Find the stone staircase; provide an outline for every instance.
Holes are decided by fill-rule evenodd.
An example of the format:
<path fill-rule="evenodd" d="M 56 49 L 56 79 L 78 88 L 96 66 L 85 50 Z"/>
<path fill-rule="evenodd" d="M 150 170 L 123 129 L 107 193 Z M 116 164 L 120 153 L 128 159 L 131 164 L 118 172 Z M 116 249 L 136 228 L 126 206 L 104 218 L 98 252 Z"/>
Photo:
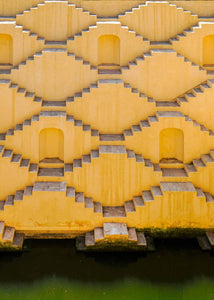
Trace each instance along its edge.
<path fill-rule="evenodd" d="M 126 223 L 120 223 L 112 222 L 114 223 L 107 222 L 109 223 L 103 223 L 103 227 L 96 227 L 92 232 L 86 232 L 85 237 L 81 240 L 79 240 L 79 250 L 98 250 L 109 251 L 122 250 L 126 249 L 128 250 L 147 251 L 147 241 L 143 233 L 144 232 L 137 232 L 135 228 L 128 228 Z"/>
<path fill-rule="evenodd" d="M 214 163 L 214 150 L 209 150 L 211 151 L 207 154 L 202 154 L 200 159 L 194 159 L 191 164 L 186 164 L 185 163 L 184 168 L 187 174 L 198 172 L 201 168 L 205 168 L 209 166 L 209 165 Z"/>
<path fill-rule="evenodd" d="M 202 94 L 203 92 L 204 94 L 206 93 L 211 89 L 213 88 L 214 80 L 212 79 L 208 79 L 208 80 L 195 87 L 184 94 L 178 97 L 171 101 L 156 101 L 156 106 L 158 109 L 161 108 L 166 108 L 166 109 L 170 107 L 171 108 L 182 107 L 182 105 L 189 102 L 190 103 L 192 102 L 190 101 L 195 101 L 197 96 Z"/>
<path fill-rule="evenodd" d="M 75 204 L 76 203 L 82 203 L 86 209 L 87 208 L 92 209 L 94 213 L 102 213 L 103 211 L 101 202 L 93 201 L 93 199 L 89 197 L 85 197 L 83 192 L 76 192 L 74 188 L 69 186 L 66 187 L 66 182 L 48 181 L 36 181 L 33 186 L 27 186 L 22 190 L 17 190 L 15 194 L 16 195 L 10 195 L 4 200 L 0 201 L 0 211 L 3 211 L 9 207 L 13 206 L 25 200 L 26 197 L 32 196 L 34 192 L 64 192 L 66 193 L 66 197 L 74 199 Z"/>
<path fill-rule="evenodd" d="M 187 29 L 186 29 L 181 33 L 177 34 L 176 36 L 169 39 L 169 41 L 172 45 L 176 42 L 180 41 L 183 38 L 190 34 L 194 33 L 195 31 L 196 30 L 200 28 L 200 27 L 199 23 L 198 25 L 192 26 Z"/>
<path fill-rule="evenodd" d="M 45 0 L 44 3 L 40 3 L 34 6 L 29 9 L 25 9 L 23 12 L 16 14 L 16 18 L 17 22 L 25 15 L 27 15 L 33 12 L 34 12 L 40 8 L 44 7 L 48 4 L 46 3 L 52 3 L 56 2 L 56 3 L 60 1 L 52 0 Z M 66 3 L 68 7 L 72 7 L 78 10 L 79 11 L 84 13 L 88 15 L 95 16 L 94 14 L 90 14 L 90 12 L 80 7 L 78 7 L 74 4 L 72 3 L 68 3 L 66 0 Z"/>
<path fill-rule="evenodd" d="M 42 110 L 38 115 L 33 115 L 31 119 L 27 119 L 22 123 L 16 125 L 14 129 L 10 129 L 5 133 L 1 133 L 0 136 L 0 141 L 2 144 L 7 142 L 8 139 L 10 139 L 10 142 L 13 143 L 11 139 L 13 136 L 15 141 L 17 135 L 18 137 L 19 135 L 24 133 L 24 131 L 35 123 L 40 121 L 41 118 L 51 118 L 58 117 L 63 119 L 67 122 L 72 122 L 74 125 L 74 127 L 81 127 L 82 131 L 89 132 L 90 132 L 92 138 L 93 137 L 99 136 L 99 134 L 98 130 L 95 130 L 91 129 L 90 125 L 85 124 L 80 120 L 75 120 L 73 116 L 71 115 L 66 115 L 66 111 L 58 111 L 54 110 L 54 111 L 50 110 L 46 111 Z"/>
<path fill-rule="evenodd" d="M 30 164 L 30 159 L 26 159 L 22 158 L 22 155 L 14 153 L 13 150 L 8 149 L 6 148 L 2 145 L 0 145 L 0 154 L 3 159 L 9 159 L 11 163 L 16 164 L 21 168 L 26 168 L 29 172 L 33 172 L 33 173 L 37 172 L 38 168 L 37 164 L 31 163 Z"/>
<path fill-rule="evenodd" d="M 184 122 L 191 122 L 192 126 L 199 127 L 200 131 L 200 133 L 208 136 L 212 139 L 214 135 L 213 131 L 208 129 L 203 125 L 199 124 L 197 121 L 191 119 L 187 116 L 183 115 L 181 112 L 177 111 L 157 111 L 155 115 L 153 116 L 149 116 L 148 119 L 140 121 L 139 124 L 132 125 L 132 127 L 124 130 L 123 134 L 100 134 L 100 141 L 105 141 L 126 140 L 126 137 L 130 137 L 135 135 L 143 131 L 147 128 L 154 126 L 155 123 L 159 122 L 163 119 L 179 118 L 183 119 Z"/>
<path fill-rule="evenodd" d="M 57 48 L 58 47 L 54 48 L 45 48 L 41 50 L 43 51 L 37 52 L 32 56 L 29 56 L 26 60 L 21 62 L 19 65 L 15 66 L 12 67 L 11 72 L 22 69 L 22 68 L 28 64 L 32 63 L 35 59 L 36 57 L 40 57 L 42 56 L 44 52 L 58 52 L 67 53 L 65 54 L 69 57 L 74 57 L 72 58 L 76 61 L 81 61 L 83 65 L 89 66 L 89 68 L 94 70 L 96 67 L 90 65 L 90 62 L 86 61 L 84 61 L 82 57 L 77 56 L 73 53 L 68 52 L 67 49 Z"/>
<path fill-rule="evenodd" d="M 127 10 L 124 14 L 119 14 L 118 16 L 119 20 L 120 18 L 134 13 L 140 10 L 142 10 L 149 6 L 150 5 L 150 1 L 146 1 L 145 4 L 140 4 L 137 6 L 133 6 L 131 10 Z M 191 13 L 191 11 L 183 9 L 184 8 L 179 7 L 175 4 L 169 3 L 168 5 L 171 7 L 173 7 L 181 11 L 183 11 L 184 14 L 189 14 L 194 17 L 198 17 L 196 16 L 198 15 Z M 164 1 L 163 3 L 165 3 Z"/>
<path fill-rule="evenodd" d="M 130 63 L 126 66 L 122 66 L 121 68 L 122 72 L 128 70 L 133 70 L 134 72 L 134 68 L 142 64 L 147 60 L 152 58 L 153 55 L 161 53 L 164 54 L 169 54 L 177 56 L 177 57 L 181 62 L 185 62 L 196 70 L 204 72 L 206 75 L 207 71 L 198 65 L 192 62 L 187 58 L 176 52 L 175 50 L 171 49 L 151 49 L 151 50 L 147 52 L 142 54 L 142 56 L 138 56 L 134 61 L 128 62 Z"/>

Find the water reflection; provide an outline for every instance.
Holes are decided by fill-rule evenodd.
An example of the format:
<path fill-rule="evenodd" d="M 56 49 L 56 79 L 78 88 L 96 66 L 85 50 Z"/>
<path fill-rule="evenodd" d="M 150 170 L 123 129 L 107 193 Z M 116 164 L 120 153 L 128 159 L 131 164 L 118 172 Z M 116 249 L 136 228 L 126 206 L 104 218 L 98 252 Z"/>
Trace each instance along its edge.
<path fill-rule="evenodd" d="M 189 240 L 156 240 L 156 245 L 157 251 L 146 254 L 140 253 L 92 253 L 88 254 L 75 252 L 74 241 L 64 240 L 33 240 L 31 243 L 31 250 L 22 254 L 0 253 L 0 283 L 17 284 L 20 282 L 25 284 L 44 278 L 65 278 L 69 280 L 87 283 L 109 283 L 130 278 L 137 281 L 144 282 L 151 282 L 155 284 L 178 284 L 187 282 L 198 278 L 205 277 L 210 279 L 214 279 L 214 256 L 209 253 L 202 252 L 197 244 L 196 240 L 191 239 Z"/>

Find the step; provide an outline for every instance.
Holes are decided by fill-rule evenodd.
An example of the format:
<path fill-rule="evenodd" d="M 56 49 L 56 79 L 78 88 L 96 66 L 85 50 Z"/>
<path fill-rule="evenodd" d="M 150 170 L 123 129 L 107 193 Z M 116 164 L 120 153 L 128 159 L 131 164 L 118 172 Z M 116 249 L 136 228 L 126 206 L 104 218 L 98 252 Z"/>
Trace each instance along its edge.
<path fill-rule="evenodd" d="M 196 192 L 196 190 L 192 183 L 190 182 L 160 182 L 160 186 L 162 193 L 167 192 Z"/>
<path fill-rule="evenodd" d="M 193 164 L 196 169 L 205 167 L 205 166 L 204 162 L 200 159 L 194 159 L 193 162 Z"/>
<path fill-rule="evenodd" d="M 200 247 L 203 251 L 210 251 L 212 249 L 208 239 L 206 236 L 206 235 L 204 236 L 198 236 L 197 239 L 198 243 Z"/>
<path fill-rule="evenodd" d="M 104 240 L 104 235 L 103 228 L 101 227 L 96 227 L 94 230 L 94 238 L 95 242 L 100 242 L 98 241 Z"/>
<path fill-rule="evenodd" d="M 172 118 L 170 117 L 176 118 L 180 118 L 182 117 L 183 118 L 184 116 L 181 112 L 177 111 L 157 111 L 156 115 L 157 115 L 158 118 Z"/>
<path fill-rule="evenodd" d="M 2 239 L 3 239 L 4 242 L 8 242 L 12 243 L 14 238 L 15 232 L 15 228 L 13 227 L 5 226 L 5 227 Z"/>
<path fill-rule="evenodd" d="M 183 162 L 177 159 L 173 158 L 162 158 L 159 162 L 160 169 L 161 168 L 183 168 L 184 166 Z"/>
<path fill-rule="evenodd" d="M 205 233 L 208 240 L 212 248 L 214 248 L 214 233 L 209 231 L 210 232 L 207 232 Z"/>
<path fill-rule="evenodd" d="M 151 189 L 151 193 L 154 199 L 154 197 L 162 197 L 163 195 L 161 190 L 159 186 L 152 186 Z"/>
<path fill-rule="evenodd" d="M 188 176 L 184 168 L 177 169 L 173 168 L 162 168 L 161 171 L 162 169 L 162 173 L 163 177 L 188 177 Z"/>
<path fill-rule="evenodd" d="M 24 234 L 22 233 L 17 233 L 16 231 L 13 242 L 13 246 L 18 248 L 22 248 L 24 240 Z"/>
<path fill-rule="evenodd" d="M 144 200 L 143 200 L 142 196 L 135 196 L 134 195 L 133 200 L 135 206 L 135 210 L 137 207 L 141 207 L 145 206 Z"/>
<path fill-rule="evenodd" d="M 91 197 L 85 197 L 85 208 L 90 208 L 94 209 L 94 205 L 93 200 Z"/>
<path fill-rule="evenodd" d="M 147 242 L 145 236 L 143 232 L 137 232 L 137 244 L 140 246 L 144 246 L 146 249 L 147 245 Z"/>
<path fill-rule="evenodd" d="M 126 217 L 125 209 L 124 206 L 103 206 L 103 217 Z"/>
<path fill-rule="evenodd" d="M 200 188 L 195 188 L 197 193 L 197 197 L 199 198 L 203 198 L 204 199 L 205 198 L 205 194 L 203 192 Z"/>
<path fill-rule="evenodd" d="M 171 107 L 175 108 L 176 107 L 180 107 L 179 103 L 176 101 L 156 101 L 156 107 Z"/>
<path fill-rule="evenodd" d="M 25 186 L 24 195 L 25 196 L 31 196 L 33 191 L 33 186 L 27 186 L 26 188 Z"/>
<path fill-rule="evenodd" d="M 138 238 L 137 240 L 137 236 L 136 229 L 134 228 L 128 228 L 128 240 L 133 242 L 137 242 Z"/>
<path fill-rule="evenodd" d="M 144 203 L 147 202 L 153 201 L 154 199 L 152 194 L 151 191 L 143 191 L 142 194 L 143 199 Z"/>
<path fill-rule="evenodd" d="M 100 134 L 100 141 L 124 141 L 125 139 L 123 134 Z"/>
<path fill-rule="evenodd" d="M 125 212 L 128 213 L 136 212 L 134 203 L 131 199 L 130 201 L 126 201 L 125 204 Z"/>
<path fill-rule="evenodd" d="M 123 236 L 128 238 L 128 232 L 127 225 L 124 223 L 119 223 L 113 222 L 111 223 L 104 223 L 103 226 L 104 233 L 104 237 Z"/>
<path fill-rule="evenodd" d="M 60 168 L 64 167 L 64 161 L 58 158 L 45 158 L 39 161 L 39 163 L 40 167 L 47 168 L 53 167 L 54 168 Z"/>
<path fill-rule="evenodd" d="M 18 192 L 17 190 L 14 198 L 14 201 L 22 201 L 23 200 L 24 192 L 23 190 L 19 190 Z"/>
<path fill-rule="evenodd" d="M 86 232 L 85 237 L 85 243 L 86 247 L 94 246 L 95 245 L 94 232 Z"/>
<path fill-rule="evenodd" d="M 98 69 L 98 75 L 120 75 L 122 74 L 121 70 L 115 69 Z"/>
<path fill-rule="evenodd" d="M 206 198 L 206 202 L 214 202 L 214 197 L 210 194 L 206 192 L 204 192 L 205 198 Z"/>
<path fill-rule="evenodd" d="M 3 211 L 4 210 L 5 202 L 7 201 L 0 201 L 0 211 Z M 0 236 L 1 234 L 1 229 L 0 231 Z"/>
<path fill-rule="evenodd" d="M 10 206 L 14 205 L 14 196 L 13 195 L 9 195 L 6 200 L 5 203 L 4 207 L 5 206 Z"/>
<path fill-rule="evenodd" d="M 42 181 L 38 181 L 36 182 L 35 182 L 33 187 L 33 191 L 40 192 L 46 191 L 50 192 L 51 191 L 55 191 L 66 192 L 66 182 L 60 182 Z"/>
<path fill-rule="evenodd" d="M 186 164 L 184 167 L 185 171 L 189 174 L 192 173 L 197 172 L 197 170 L 193 164 Z"/>
<path fill-rule="evenodd" d="M 67 45 L 67 41 L 47 41 L 46 39 L 45 44 L 45 45 L 52 46 L 57 46 L 55 45 L 60 46 L 66 46 Z"/>
<path fill-rule="evenodd" d="M 0 221 L 0 239 L 2 239 L 4 231 L 5 225 L 4 221 Z"/>
<path fill-rule="evenodd" d="M 38 175 L 40 177 L 63 177 L 64 175 L 64 168 L 39 168 Z"/>
<path fill-rule="evenodd" d="M 43 101 L 42 103 L 42 107 L 66 107 L 66 101 Z"/>
<path fill-rule="evenodd" d="M 103 212 L 102 203 L 100 202 L 94 202 L 94 213 L 102 213 Z"/>

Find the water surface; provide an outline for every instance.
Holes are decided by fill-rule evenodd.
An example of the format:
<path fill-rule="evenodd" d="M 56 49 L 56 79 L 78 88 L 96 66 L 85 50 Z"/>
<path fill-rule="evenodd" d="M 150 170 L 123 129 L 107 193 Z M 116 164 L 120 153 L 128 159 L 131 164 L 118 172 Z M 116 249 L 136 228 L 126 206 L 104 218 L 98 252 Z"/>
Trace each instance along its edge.
<path fill-rule="evenodd" d="M 39 241 L 33 240 L 31 244 L 31 250 L 22 254 L 0 253 L 0 300 L 49 299 L 65 300 L 69 299 L 94 300 L 102 299 L 107 300 L 145 300 L 166 300 L 170 299 L 181 300 L 214 300 L 214 254 L 202 252 L 195 240 L 156 240 L 157 251 L 146 254 L 138 253 L 99 253 L 93 254 L 79 253 L 75 251 L 74 242 L 69 240 L 47 240 Z"/>

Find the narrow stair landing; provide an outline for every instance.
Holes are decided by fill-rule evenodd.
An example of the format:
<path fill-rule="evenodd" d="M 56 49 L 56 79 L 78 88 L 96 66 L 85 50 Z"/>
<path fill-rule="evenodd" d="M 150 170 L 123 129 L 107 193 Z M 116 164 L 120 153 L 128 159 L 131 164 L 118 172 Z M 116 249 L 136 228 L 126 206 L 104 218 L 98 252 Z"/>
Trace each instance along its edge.
<path fill-rule="evenodd" d="M 0 221 L 0 251 L 5 251 L 3 250 L 12 251 L 17 251 L 22 250 L 24 239 L 24 234 L 22 233 L 17 233 L 14 227 L 12 227 L 6 226 L 4 221 Z"/>
<path fill-rule="evenodd" d="M 145 251 L 149 250 L 147 240 L 143 232 L 137 232 L 135 228 L 128 228 L 126 224 L 127 223 L 107 222 L 103 224 L 103 227 L 97 227 L 92 231 L 84 233 L 86 234 L 82 237 L 78 237 L 76 241 L 76 246 L 78 250 L 83 251 L 125 251 L 123 250 L 132 251 Z"/>

